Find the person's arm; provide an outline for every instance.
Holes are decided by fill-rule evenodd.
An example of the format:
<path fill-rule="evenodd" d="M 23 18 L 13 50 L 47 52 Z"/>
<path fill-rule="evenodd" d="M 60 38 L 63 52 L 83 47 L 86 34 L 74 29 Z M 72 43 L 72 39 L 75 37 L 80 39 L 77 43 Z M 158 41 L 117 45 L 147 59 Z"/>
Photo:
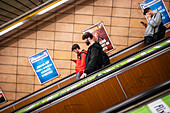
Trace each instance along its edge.
<path fill-rule="evenodd" d="M 82 74 L 84 70 L 85 66 L 86 59 L 86 55 L 87 54 L 83 53 L 81 55 L 81 61 L 79 73 Z"/>
<path fill-rule="evenodd" d="M 159 26 L 162 20 L 162 18 L 161 13 L 157 13 L 156 16 L 154 14 L 155 17 L 150 18 L 152 17 L 148 18 L 148 24 L 149 24 L 154 27 L 158 26 L 158 24 Z"/>
<path fill-rule="evenodd" d="M 95 67 L 96 66 L 98 57 L 99 51 L 97 48 L 93 47 L 91 50 L 91 54 L 89 64 L 88 62 L 87 67 L 84 71 L 84 73 L 88 74 L 94 71 Z"/>

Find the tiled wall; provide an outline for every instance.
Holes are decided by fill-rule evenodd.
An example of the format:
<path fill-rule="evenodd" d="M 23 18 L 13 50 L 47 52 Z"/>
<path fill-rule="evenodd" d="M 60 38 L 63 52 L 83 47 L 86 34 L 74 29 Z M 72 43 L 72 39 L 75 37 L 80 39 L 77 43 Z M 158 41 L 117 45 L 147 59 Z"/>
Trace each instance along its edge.
<path fill-rule="evenodd" d="M 28 28 L 19 30 L 18 32 L 19 36 L 15 37 L 4 44 L 0 46 L 0 86 L 9 102 L 0 106 L 1 107 L 41 88 L 70 74 L 74 72 L 75 64 L 69 60 L 71 59 L 75 59 L 76 55 L 73 53 L 71 51 L 72 44 L 77 43 L 81 46 L 81 48 L 87 49 L 88 48 L 83 42 L 81 38 L 82 34 L 82 31 L 96 23 L 103 21 L 107 31 L 116 49 L 108 54 L 112 54 L 133 44 L 143 39 L 145 28 L 140 24 L 140 20 L 146 22 L 139 5 L 143 0 L 87 0 L 80 4 L 72 5 L 72 8 L 58 15 L 58 12 L 51 12 L 53 16 L 49 21 L 47 17 L 45 20 L 37 22 L 37 27 L 30 29 Z M 50 81 L 42 85 L 41 86 L 39 82 L 33 71 L 33 70 L 27 58 L 43 50 L 47 48 L 61 76 Z M 168 0 L 164 0 L 166 7 L 169 8 L 168 10 L 170 13 L 170 1 Z"/>

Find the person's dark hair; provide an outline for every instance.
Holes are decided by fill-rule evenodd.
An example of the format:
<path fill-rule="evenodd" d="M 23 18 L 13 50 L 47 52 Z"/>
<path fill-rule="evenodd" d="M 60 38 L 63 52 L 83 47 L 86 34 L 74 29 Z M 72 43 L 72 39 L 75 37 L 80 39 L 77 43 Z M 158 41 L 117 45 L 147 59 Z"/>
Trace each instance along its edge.
<path fill-rule="evenodd" d="M 78 44 L 74 44 L 73 46 L 72 44 L 72 52 L 74 49 L 78 49 L 76 48 L 80 49 L 80 46 Z"/>
<path fill-rule="evenodd" d="M 82 37 L 83 40 L 88 38 L 89 36 L 91 40 L 93 37 L 93 35 L 89 32 L 85 32 Z"/>
<path fill-rule="evenodd" d="M 150 12 L 148 11 L 152 9 L 149 8 L 145 8 L 143 13 L 145 16 L 147 12 Z"/>

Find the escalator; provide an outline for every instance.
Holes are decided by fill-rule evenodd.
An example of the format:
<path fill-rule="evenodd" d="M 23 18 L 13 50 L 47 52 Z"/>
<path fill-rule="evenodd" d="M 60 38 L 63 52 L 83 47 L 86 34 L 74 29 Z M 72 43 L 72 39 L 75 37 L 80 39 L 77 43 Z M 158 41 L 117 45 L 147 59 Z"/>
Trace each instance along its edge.
<path fill-rule="evenodd" d="M 170 58 L 169 47 L 170 39 L 169 41 L 170 36 L 161 40 L 142 49 L 111 64 L 91 74 L 86 79 L 78 80 L 60 88 L 51 92 L 44 96 L 11 112 L 40 112 L 44 113 L 49 112 L 63 112 L 61 113 L 70 112 L 97 112 L 101 111 L 122 101 L 140 93 L 154 86 L 166 81 L 170 79 L 170 66 L 169 68 Z"/>
<path fill-rule="evenodd" d="M 1 108 L 0 107 L 0 112 L 4 112 L 4 113 L 13 111 L 13 110 L 18 108 L 22 106 L 39 98 L 40 97 L 41 97 L 59 88 L 75 81 L 76 81 L 76 77 L 75 73 L 72 74 L 64 78 L 49 85 L 45 87 L 22 98 L 8 105 Z M 130 46 L 114 54 L 109 56 L 110 60 L 111 63 L 115 62 L 119 62 L 118 60 L 137 51 L 143 48 L 144 46 L 144 42 L 143 40 Z"/>

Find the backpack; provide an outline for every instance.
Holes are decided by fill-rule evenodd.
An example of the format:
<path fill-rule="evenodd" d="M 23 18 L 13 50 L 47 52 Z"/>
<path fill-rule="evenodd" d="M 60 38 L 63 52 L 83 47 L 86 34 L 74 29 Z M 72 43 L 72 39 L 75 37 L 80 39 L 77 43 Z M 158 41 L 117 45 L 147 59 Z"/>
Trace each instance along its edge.
<path fill-rule="evenodd" d="M 159 35 L 159 39 L 160 39 L 164 38 L 165 34 L 166 28 L 161 21 L 161 24 L 159 26 L 159 31 L 158 29 Z"/>
<path fill-rule="evenodd" d="M 104 67 L 109 64 L 110 64 L 110 60 L 107 54 L 103 51 L 101 51 L 102 57 L 102 67 Z"/>

